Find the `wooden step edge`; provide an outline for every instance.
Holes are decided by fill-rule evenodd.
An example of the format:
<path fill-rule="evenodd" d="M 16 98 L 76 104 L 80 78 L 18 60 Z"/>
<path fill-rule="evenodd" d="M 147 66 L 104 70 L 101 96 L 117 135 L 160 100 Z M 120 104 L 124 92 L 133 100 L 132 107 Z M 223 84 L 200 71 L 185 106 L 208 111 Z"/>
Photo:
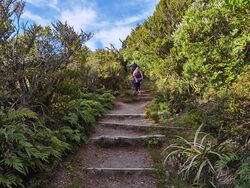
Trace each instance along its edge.
<path fill-rule="evenodd" d="M 142 96 L 138 95 L 136 99 L 139 100 L 151 100 L 155 98 L 151 96 Z"/>
<path fill-rule="evenodd" d="M 106 117 L 111 118 L 131 118 L 129 117 L 134 118 L 144 118 L 147 116 L 144 114 L 107 114 L 103 117 L 106 118 Z"/>
<path fill-rule="evenodd" d="M 153 97 L 153 96 L 147 93 L 140 93 L 136 95 L 139 97 Z"/>
<path fill-rule="evenodd" d="M 145 96 L 143 95 L 148 96 L 150 95 L 148 92 L 140 91 L 142 92 L 138 93 L 138 95 L 142 95 Z"/>
<path fill-rule="evenodd" d="M 120 128 L 136 130 L 171 130 L 186 131 L 191 130 L 190 128 L 178 127 L 171 127 L 155 125 L 142 125 L 130 124 L 118 123 L 102 122 L 97 123 L 102 126 L 105 126 L 111 128 Z"/>
<path fill-rule="evenodd" d="M 83 170 L 93 173 L 91 174 L 105 175 L 103 174 L 109 175 L 126 174 L 133 174 L 137 173 L 142 174 L 151 174 L 155 172 L 155 168 L 101 168 L 92 167 L 88 168 L 86 168 Z"/>
<path fill-rule="evenodd" d="M 85 170 L 90 170 L 105 171 L 153 171 L 156 169 L 154 168 L 149 167 L 137 168 L 112 168 L 108 167 L 110 168 L 100 167 L 96 168 L 98 167 L 91 167 L 89 168 L 85 168 Z"/>
<path fill-rule="evenodd" d="M 134 136 L 115 136 L 101 135 L 90 139 L 91 142 L 96 145 L 104 148 L 115 147 L 125 147 L 138 146 L 143 147 L 151 145 L 157 146 L 162 145 L 163 142 L 165 141 L 166 137 L 165 135 L 152 135 Z"/>
<path fill-rule="evenodd" d="M 153 138 L 157 138 L 161 139 L 166 137 L 165 135 L 157 134 L 153 135 L 149 135 L 133 136 L 115 136 L 101 135 L 90 139 L 95 140 L 96 140 L 104 138 L 111 139 L 132 139 L 130 140 L 137 139 L 144 139 Z"/>
<path fill-rule="evenodd" d="M 141 93 L 148 93 L 156 90 L 154 89 L 147 89 L 145 90 L 141 90 Z"/>

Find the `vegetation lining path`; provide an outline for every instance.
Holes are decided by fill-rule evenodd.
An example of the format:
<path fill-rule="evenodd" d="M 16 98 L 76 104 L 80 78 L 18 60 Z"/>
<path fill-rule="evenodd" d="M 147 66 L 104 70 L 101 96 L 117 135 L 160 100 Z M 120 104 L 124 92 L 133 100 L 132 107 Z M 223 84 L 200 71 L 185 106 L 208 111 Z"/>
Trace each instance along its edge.
<path fill-rule="evenodd" d="M 161 143 L 166 137 L 156 132 L 155 126 L 148 122 L 143 114 L 143 110 L 151 96 L 145 93 L 141 96 L 139 96 L 137 102 L 129 103 L 121 102 L 117 102 L 113 110 L 103 118 L 101 120 L 96 129 L 96 133 L 92 135 L 87 146 L 83 147 L 73 158 L 72 162 L 57 174 L 51 187 L 80 187 L 93 188 L 91 187 L 101 188 L 134 187 L 149 188 L 153 188 L 157 186 L 157 181 L 154 172 L 154 164 L 147 146 L 152 143 L 156 145 Z M 151 127 L 154 134 L 149 133 Z M 134 127 L 141 127 L 138 129 L 134 129 Z M 113 127 L 109 125 L 113 123 Z"/>

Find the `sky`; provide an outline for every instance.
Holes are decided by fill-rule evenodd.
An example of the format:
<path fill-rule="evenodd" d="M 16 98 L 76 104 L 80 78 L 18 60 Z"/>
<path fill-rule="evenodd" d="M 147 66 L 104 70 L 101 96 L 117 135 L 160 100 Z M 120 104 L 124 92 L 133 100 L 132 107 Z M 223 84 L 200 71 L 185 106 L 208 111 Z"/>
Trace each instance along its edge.
<path fill-rule="evenodd" d="M 121 43 L 119 39 L 124 40 L 129 35 L 131 31 L 137 24 L 141 24 L 148 17 L 152 15 L 159 0 L 25 0 L 26 4 L 24 12 L 22 16 L 23 20 L 39 24 L 43 26 L 46 26 L 59 20 L 63 22 L 67 21 L 67 23 L 74 27 L 76 31 L 80 31 L 81 29 L 86 32 L 91 32 L 95 34 L 86 44 L 91 50 L 108 47 L 111 43 L 117 48 L 121 48 Z"/>

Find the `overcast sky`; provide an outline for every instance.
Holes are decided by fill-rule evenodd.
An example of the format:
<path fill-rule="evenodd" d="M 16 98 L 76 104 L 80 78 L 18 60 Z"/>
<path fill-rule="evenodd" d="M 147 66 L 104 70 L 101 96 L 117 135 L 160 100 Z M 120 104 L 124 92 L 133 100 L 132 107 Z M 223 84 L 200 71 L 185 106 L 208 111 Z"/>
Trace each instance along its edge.
<path fill-rule="evenodd" d="M 49 25 L 57 20 L 66 21 L 78 31 L 82 29 L 87 32 L 91 32 L 95 34 L 91 40 L 87 42 L 87 46 L 92 50 L 105 47 L 112 43 L 118 48 L 121 46 L 119 39 L 124 40 L 131 31 L 138 23 L 142 23 L 147 17 L 152 15 L 156 5 L 160 0 L 26 0 L 26 5 L 25 10 L 23 15 L 23 19 L 45 26 L 45 25 Z"/>

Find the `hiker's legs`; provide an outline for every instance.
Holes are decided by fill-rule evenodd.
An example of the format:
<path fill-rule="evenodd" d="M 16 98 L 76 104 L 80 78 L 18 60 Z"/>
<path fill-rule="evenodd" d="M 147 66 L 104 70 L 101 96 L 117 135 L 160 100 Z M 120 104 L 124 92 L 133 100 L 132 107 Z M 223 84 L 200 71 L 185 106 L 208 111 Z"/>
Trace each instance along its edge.
<path fill-rule="evenodd" d="M 134 90 L 135 88 L 135 82 L 133 78 L 131 81 L 132 86 L 131 89 Z"/>
<path fill-rule="evenodd" d="M 138 91 L 140 94 L 141 87 L 141 83 L 139 81 L 138 86 Z"/>
<path fill-rule="evenodd" d="M 140 83 L 135 83 L 135 92 L 138 93 L 140 85 Z"/>

